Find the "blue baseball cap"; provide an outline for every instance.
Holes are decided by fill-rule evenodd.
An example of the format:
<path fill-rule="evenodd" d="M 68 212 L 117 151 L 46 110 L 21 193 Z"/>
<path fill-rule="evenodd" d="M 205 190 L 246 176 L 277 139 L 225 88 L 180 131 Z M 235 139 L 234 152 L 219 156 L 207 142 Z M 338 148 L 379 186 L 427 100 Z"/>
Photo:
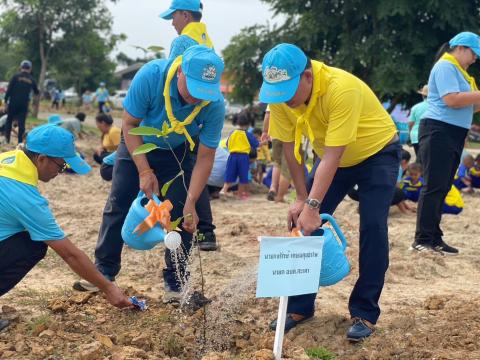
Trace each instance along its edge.
<path fill-rule="evenodd" d="M 48 124 L 54 125 L 58 125 L 62 124 L 63 121 L 60 115 L 56 114 L 53 114 L 48 117 Z"/>
<path fill-rule="evenodd" d="M 173 18 L 173 13 L 178 10 L 197 12 L 202 12 L 200 0 L 173 0 L 168 10 L 160 14 L 160 17 L 166 20 L 169 20 Z"/>
<path fill-rule="evenodd" d="M 452 38 L 449 42 L 450 47 L 458 46 L 462 46 L 469 47 L 479 58 L 480 56 L 480 36 L 474 33 L 470 32 L 461 32 Z"/>
<path fill-rule="evenodd" d="M 86 174 L 92 169 L 76 152 L 73 134 L 61 127 L 50 124 L 47 124 L 36 127 L 29 132 L 27 136 L 26 145 L 27 150 L 50 157 L 63 158 L 65 162 L 69 165 L 72 170 L 79 174 Z"/>
<path fill-rule="evenodd" d="M 181 68 L 186 77 L 187 88 L 190 94 L 197 99 L 209 101 L 218 101 L 222 96 L 220 89 L 220 82 L 224 67 L 222 59 L 211 49 L 203 45 L 197 45 L 189 48 L 183 53 Z"/>
<path fill-rule="evenodd" d="M 300 77 L 304 70 L 307 63 L 307 57 L 300 48 L 291 44 L 283 43 L 276 46 L 267 53 L 264 57 L 262 65 L 262 69 L 263 83 L 259 95 L 261 103 L 280 103 L 288 101 L 293 98 L 300 82 Z"/>

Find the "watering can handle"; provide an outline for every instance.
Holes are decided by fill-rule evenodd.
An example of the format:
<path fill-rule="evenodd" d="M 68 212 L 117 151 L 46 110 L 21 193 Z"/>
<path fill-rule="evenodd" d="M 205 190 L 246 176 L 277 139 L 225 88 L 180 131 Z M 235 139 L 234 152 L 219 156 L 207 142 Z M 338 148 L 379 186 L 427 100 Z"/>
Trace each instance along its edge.
<path fill-rule="evenodd" d="M 343 250 L 345 250 L 348 244 L 346 239 L 343 233 L 338 225 L 336 221 L 331 215 L 327 214 L 321 214 L 320 216 L 322 220 L 327 221 L 331 224 L 337 234 L 337 235 L 340 239 L 342 243 Z"/>
<path fill-rule="evenodd" d="M 154 201 L 158 204 L 162 203 L 161 202 L 157 195 L 156 194 L 152 194 L 154 195 L 152 196 Z M 137 198 L 141 198 L 146 197 L 145 193 L 142 191 L 141 190 L 138 194 Z"/>

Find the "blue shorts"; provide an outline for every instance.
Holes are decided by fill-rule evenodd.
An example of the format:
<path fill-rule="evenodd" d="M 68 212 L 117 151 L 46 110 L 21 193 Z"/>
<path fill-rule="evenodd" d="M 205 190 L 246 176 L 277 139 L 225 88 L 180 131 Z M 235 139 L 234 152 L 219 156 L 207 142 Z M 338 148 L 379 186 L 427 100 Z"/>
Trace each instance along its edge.
<path fill-rule="evenodd" d="M 235 183 L 238 177 L 240 184 L 248 184 L 249 164 L 249 155 L 241 153 L 231 153 L 228 158 L 226 167 L 225 178 L 225 183 Z"/>

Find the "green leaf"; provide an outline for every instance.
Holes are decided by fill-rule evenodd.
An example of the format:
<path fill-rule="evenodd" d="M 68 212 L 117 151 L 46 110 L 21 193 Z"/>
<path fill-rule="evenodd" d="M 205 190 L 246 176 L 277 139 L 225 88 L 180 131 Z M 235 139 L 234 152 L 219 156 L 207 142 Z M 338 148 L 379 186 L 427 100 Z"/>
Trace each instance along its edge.
<path fill-rule="evenodd" d="M 162 132 L 164 135 L 168 134 L 169 128 L 168 124 L 165 121 L 162 126 Z"/>
<path fill-rule="evenodd" d="M 152 52 L 160 52 L 166 50 L 161 46 L 149 46 L 147 49 Z"/>
<path fill-rule="evenodd" d="M 161 191 L 162 196 L 165 197 L 167 193 L 169 188 L 171 185 L 176 179 L 184 174 L 184 171 L 182 170 L 172 179 L 167 182 L 162 186 Z"/>
<path fill-rule="evenodd" d="M 145 154 L 158 148 L 158 146 L 154 144 L 148 143 L 146 144 L 144 144 L 138 147 L 134 150 L 133 155 Z"/>
<path fill-rule="evenodd" d="M 180 224 L 183 219 L 183 216 L 177 219 L 173 222 L 171 223 L 170 230 L 172 231 L 176 229 Z"/>
<path fill-rule="evenodd" d="M 141 126 L 143 127 L 137 127 L 130 130 L 129 133 L 130 135 L 149 136 L 161 136 L 163 135 L 162 131 L 156 128 L 150 127 L 145 127 Z"/>

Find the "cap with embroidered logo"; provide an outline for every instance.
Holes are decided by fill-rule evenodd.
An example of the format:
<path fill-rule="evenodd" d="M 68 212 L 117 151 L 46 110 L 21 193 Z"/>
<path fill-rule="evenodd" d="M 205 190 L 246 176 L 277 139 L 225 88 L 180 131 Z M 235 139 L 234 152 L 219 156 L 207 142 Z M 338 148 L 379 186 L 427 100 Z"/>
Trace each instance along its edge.
<path fill-rule="evenodd" d="M 187 88 L 191 96 L 200 100 L 215 101 L 221 99 L 222 95 L 220 89 L 220 82 L 224 67 L 222 59 L 211 49 L 203 45 L 196 45 L 187 49 L 183 54 L 181 67 L 186 79 Z"/>
<path fill-rule="evenodd" d="M 58 158 L 63 158 L 66 163 L 70 166 L 72 170 L 79 174 L 86 174 L 92 169 L 76 152 L 73 134 L 66 130 L 58 126 L 51 124 L 47 124 L 45 125 L 37 126 L 28 133 L 26 143 L 27 150 L 46 156 Z"/>
<path fill-rule="evenodd" d="M 292 44 L 283 43 L 276 46 L 265 55 L 263 60 L 262 67 L 263 83 L 260 92 L 260 101 L 264 103 L 280 103 L 288 101 L 293 98 L 300 82 L 300 77 L 304 70 L 307 63 L 307 57 L 300 48 Z"/>
<path fill-rule="evenodd" d="M 469 47 L 475 54 L 476 56 L 480 57 L 480 36 L 474 33 L 470 32 L 461 32 L 452 38 L 449 42 L 450 47 L 461 46 Z"/>
<path fill-rule="evenodd" d="M 201 3 L 200 5 L 200 0 L 173 0 L 168 10 L 160 14 L 160 17 L 166 20 L 169 20 L 173 18 L 173 13 L 178 10 L 197 12 L 202 12 Z"/>

